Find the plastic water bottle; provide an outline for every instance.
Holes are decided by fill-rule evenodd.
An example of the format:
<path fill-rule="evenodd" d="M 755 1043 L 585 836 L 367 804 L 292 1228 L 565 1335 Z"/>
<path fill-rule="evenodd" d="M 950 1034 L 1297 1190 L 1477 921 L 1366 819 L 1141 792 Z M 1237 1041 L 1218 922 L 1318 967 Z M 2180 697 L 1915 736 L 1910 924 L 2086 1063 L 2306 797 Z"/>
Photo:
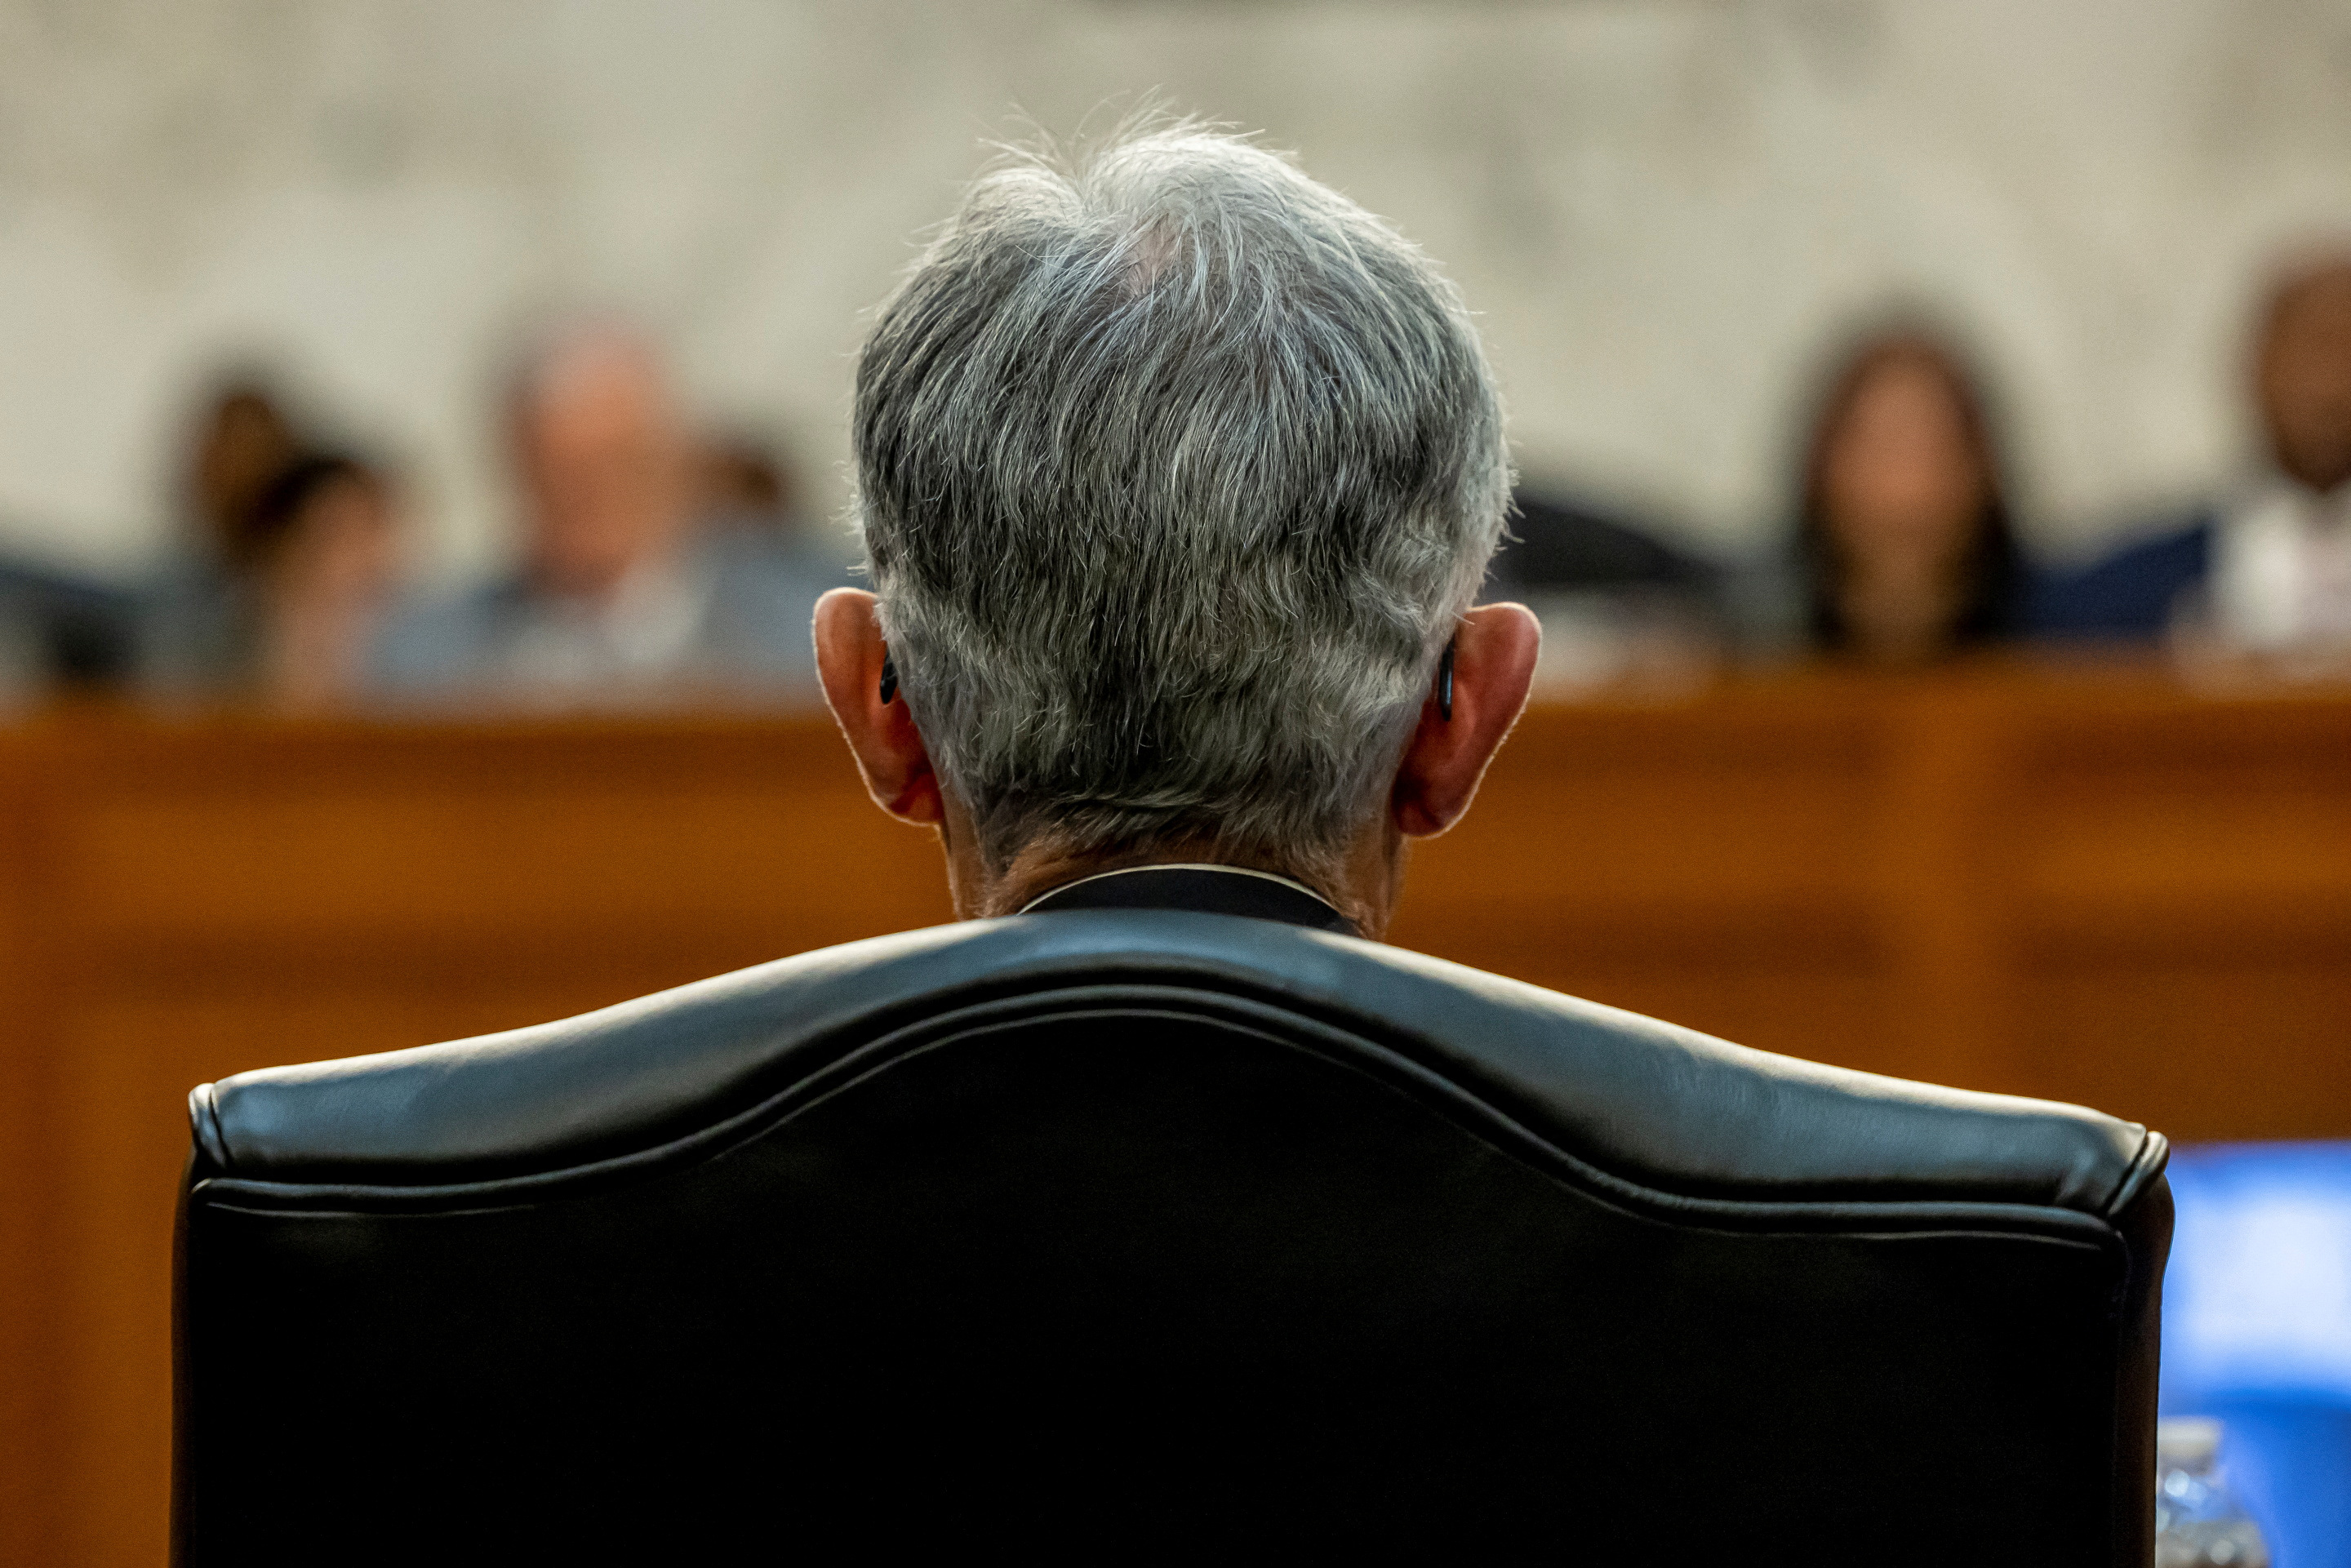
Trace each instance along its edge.
<path fill-rule="evenodd" d="M 2217 1463 L 2221 1430 L 2220 1422 L 2205 1418 L 2175 1418 L 2159 1421 L 2158 1434 L 2155 1568 L 2269 1568 L 2270 1554 L 2259 1530 L 2240 1504 Z"/>

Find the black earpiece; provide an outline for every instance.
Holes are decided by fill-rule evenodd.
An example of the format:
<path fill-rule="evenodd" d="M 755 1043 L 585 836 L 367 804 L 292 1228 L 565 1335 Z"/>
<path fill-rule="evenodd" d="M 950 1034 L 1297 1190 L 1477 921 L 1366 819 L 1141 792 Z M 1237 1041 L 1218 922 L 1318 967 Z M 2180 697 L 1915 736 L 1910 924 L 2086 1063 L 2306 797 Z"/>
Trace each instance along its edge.
<path fill-rule="evenodd" d="M 1452 717 L 1454 681 L 1455 644 L 1450 639 L 1441 657 L 1438 672 L 1437 692 L 1440 717 L 1448 723 Z"/>
<path fill-rule="evenodd" d="M 879 685 L 880 701 L 884 706 L 889 705 L 894 698 L 898 689 L 899 681 L 893 659 L 885 653 Z M 1449 667 L 1448 664 L 1448 691 L 1449 687 Z"/>

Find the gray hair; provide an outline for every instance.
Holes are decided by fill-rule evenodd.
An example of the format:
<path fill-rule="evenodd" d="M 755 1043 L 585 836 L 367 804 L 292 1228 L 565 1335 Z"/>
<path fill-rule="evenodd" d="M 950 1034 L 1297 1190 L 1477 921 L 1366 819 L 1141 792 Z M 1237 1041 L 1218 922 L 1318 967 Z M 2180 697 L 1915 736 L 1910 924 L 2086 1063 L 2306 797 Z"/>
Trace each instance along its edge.
<path fill-rule="evenodd" d="M 1383 797 L 1456 622 L 1471 602 L 1503 528 L 1510 477 L 1500 403 L 1471 322 L 1452 284 L 1390 225 L 1251 141 L 1186 121 L 1126 131 L 1077 157 L 1016 150 L 979 178 L 880 313 L 858 361 L 853 421 L 859 512 L 884 636 L 936 770 L 974 815 L 984 861 L 997 871 L 1031 843 L 1071 853 L 1197 847 L 1327 871 Z"/>

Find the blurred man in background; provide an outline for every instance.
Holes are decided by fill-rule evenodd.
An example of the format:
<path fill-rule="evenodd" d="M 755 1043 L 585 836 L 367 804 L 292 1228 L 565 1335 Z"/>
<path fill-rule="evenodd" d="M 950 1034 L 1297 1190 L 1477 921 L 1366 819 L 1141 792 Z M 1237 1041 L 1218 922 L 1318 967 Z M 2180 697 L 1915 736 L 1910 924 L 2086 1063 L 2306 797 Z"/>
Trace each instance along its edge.
<path fill-rule="evenodd" d="M 2339 658 L 2351 651 L 2351 250 L 2340 250 L 2287 271 L 2270 296 L 2259 332 L 2252 388 L 2266 440 L 2268 466 L 2216 509 L 2045 585 L 2036 609 L 2036 626 L 2052 634 L 2153 638 L 2168 631 L 2208 638 L 2252 653 L 2317 653 Z"/>
<path fill-rule="evenodd" d="M 814 694 L 814 664 L 806 625 L 816 594 L 844 577 L 811 583 L 738 529 L 705 527 L 696 484 L 696 453 L 679 415 L 658 354 L 643 339 L 623 329 L 597 324 L 563 332 L 526 360 L 509 392 L 507 434 L 524 503 L 525 540 L 521 569 L 510 579 L 405 615 L 388 632 L 376 661 L 379 681 L 392 693 L 482 695 L 570 706 L 619 704 L 695 695 Z"/>

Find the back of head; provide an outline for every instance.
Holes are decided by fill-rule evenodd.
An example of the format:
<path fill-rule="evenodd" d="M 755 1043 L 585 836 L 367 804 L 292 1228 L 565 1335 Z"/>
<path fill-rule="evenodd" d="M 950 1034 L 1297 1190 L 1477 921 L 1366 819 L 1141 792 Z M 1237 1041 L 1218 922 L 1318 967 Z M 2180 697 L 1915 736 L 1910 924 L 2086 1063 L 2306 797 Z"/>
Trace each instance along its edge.
<path fill-rule="evenodd" d="M 1394 228 L 1249 141 L 1186 123 L 1128 131 L 1077 157 L 1017 152 L 980 179 L 881 314 L 859 362 L 854 424 L 862 517 L 885 636 L 932 758 L 973 814 L 986 860 L 998 867 L 1032 843 L 1071 853 L 1198 846 L 1309 866 L 1335 856 L 1384 789 L 1455 618 L 1468 606 L 1501 529 L 1510 477 L 1499 403 L 1468 318 L 1452 287 Z"/>

